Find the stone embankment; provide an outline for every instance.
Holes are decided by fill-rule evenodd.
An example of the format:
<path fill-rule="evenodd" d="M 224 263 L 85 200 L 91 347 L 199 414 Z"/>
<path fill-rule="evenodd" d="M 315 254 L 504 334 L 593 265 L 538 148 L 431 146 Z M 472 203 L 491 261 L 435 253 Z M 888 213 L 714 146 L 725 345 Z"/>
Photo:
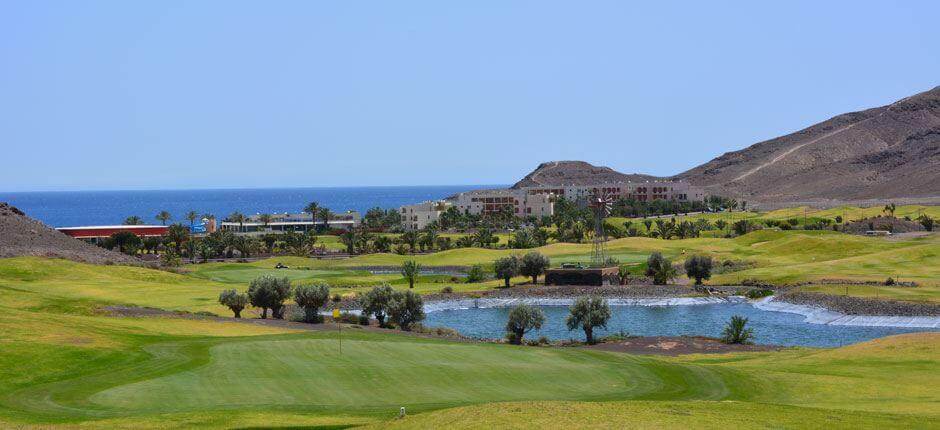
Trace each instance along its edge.
<path fill-rule="evenodd" d="M 923 303 L 915 303 L 878 299 L 870 299 L 848 296 L 842 296 L 792 291 L 777 296 L 775 300 L 793 304 L 809 306 L 818 306 L 833 311 L 848 315 L 891 316 L 940 316 L 940 305 Z"/>

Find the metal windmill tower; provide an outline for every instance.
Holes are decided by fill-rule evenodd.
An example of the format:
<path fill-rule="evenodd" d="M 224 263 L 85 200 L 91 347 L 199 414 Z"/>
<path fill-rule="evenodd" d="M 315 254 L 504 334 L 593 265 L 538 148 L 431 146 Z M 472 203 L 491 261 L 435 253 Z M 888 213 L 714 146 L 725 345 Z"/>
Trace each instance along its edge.
<path fill-rule="evenodd" d="M 593 247 L 591 259 L 592 266 L 597 267 L 602 267 L 607 263 L 608 257 L 606 249 L 606 243 L 607 239 L 604 224 L 604 220 L 610 213 L 613 199 L 604 193 L 603 195 L 595 195 L 591 197 L 590 204 L 594 217 L 594 228 Z"/>

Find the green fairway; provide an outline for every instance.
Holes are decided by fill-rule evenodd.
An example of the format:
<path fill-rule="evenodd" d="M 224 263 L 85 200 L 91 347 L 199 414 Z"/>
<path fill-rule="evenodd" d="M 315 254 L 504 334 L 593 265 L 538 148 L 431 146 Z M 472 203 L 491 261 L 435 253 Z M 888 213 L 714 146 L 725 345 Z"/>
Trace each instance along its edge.
<path fill-rule="evenodd" d="M 637 356 L 575 348 L 544 348 L 459 342 L 403 335 L 348 326 L 340 334 L 334 330 L 301 331 L 256 324 L 172 318 L 133 318 L 102 315 L 97 308 L 110 303 L 217 309 L 213 302 L 219 288 L 233 285 L 147 269 L 90 265 L 34 258 L 0 259 L 0 426 L 45 425 L 115 428 L 286 426 L 324 426 L 485 427 L 595 425 L 632 418 L 644 427 L 715 426 L 745 427 L 762 426 L 803 427 L 807 418 L 838 427 L 921 427 L 940 418 L 940 372 L 940 333 L 925 333 L 887 338 L 835 350 L 794 349 L 777 352 L 669 357 Z M 405 420 L 394 419 L 402 405 L 410 412 Z M 264 263 L 242 266 L 263 268 Z"/>

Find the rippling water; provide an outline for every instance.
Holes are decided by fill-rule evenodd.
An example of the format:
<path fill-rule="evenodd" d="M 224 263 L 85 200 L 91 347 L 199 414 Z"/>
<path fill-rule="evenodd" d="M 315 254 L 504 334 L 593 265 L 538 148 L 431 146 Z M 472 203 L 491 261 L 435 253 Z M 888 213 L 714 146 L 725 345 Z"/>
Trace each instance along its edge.
<path fill-rule="evenodd" d="M 366 210 L 373 207 L 387 209 L 428 200 L 441 199 L 459 192 L 483 188 L 498 188 L 502 185 L 460 185 L 456 186 L 417 186 L 255 189 L 115 191 L 45 192 L 0 193 L 0 202 L 7 202 L 19 208 L 29 215 L 53 227 L 119 224 L 128 216 L 138 215 L 148 224 L 158 223 L 154 217 L 159 211 L 166 210 L 172 214 L 174 223 L 183 221 L 185 214 L 192 210 L 201 214 L 210 213 L 221 218 L 237 210 L 247 215 L 266 213 L 300 212 L 307 203 L 316 201 L 335 212 L 357 210 L 364 215 Z"/>
<path fill-rule="evenodd" d="M 630 335 L 651 336 L 699 335 L 719 337 L 727 321 L 734 315 L 742 315 L 749 319 L 748 327 L 754 329 L 754 343 L 791 346 L 832 347 L 860 342 L 894 334 L 933 330 L 911 328 L 839 326 L 805 323 L 803 315 L 759 310 L 747 303 L 725 303 L 721 304 L 680 306 L 611 306 L 612 317 L 606 330 L 595 331 L 601 336 L 622 331 Z M 426 325 L 451 327 L 468 336 L 480 338 L 501 338 L 505 333 L 504 329 L 510 307 L 495 307 L 432 311 L 427 314 Z M 546 315 L 546 323 L 541 330 L 534 330 L 526 336 L 532 339 L 543 336 L 556 340 L 571 339 L 584 340 L 583 331 L 569 331 L 565 325 L 565 320 L 569 313 L 567 306 L 539 306 Z"/>

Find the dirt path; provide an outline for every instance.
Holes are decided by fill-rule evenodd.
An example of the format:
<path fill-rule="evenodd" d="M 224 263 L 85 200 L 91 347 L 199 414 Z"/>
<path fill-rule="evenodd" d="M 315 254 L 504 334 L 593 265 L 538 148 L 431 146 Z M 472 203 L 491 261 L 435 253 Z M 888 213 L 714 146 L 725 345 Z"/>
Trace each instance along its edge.
<path fill-rule="evenodd" d="M 779 346 L 757 345 L 729 345 L 712 338 L 693 336 L 655 336 L 651 337 L 630 337 L 625 340 L 594 345 L 584 348 L 633 354 L 677 356 L 675 355 L 702 353 L 722 353 L 760 351 L 776 351 L 784 348 Z"/>
<path fill-rule="evenodd" d="M 764 168 L 774 164 L 798 150 L 804 147 L 851 129 L 858 125 L 879 117 L 884 114 L 882 113 L 874 117 L 870 118 L 845 126 L 799 145 L 793 147 L 785 151 L 781 154 L 775 157 L 770 161 L 762 164 L 733 179 L 732 183 L 743 179 L 759 171 Z"/>

